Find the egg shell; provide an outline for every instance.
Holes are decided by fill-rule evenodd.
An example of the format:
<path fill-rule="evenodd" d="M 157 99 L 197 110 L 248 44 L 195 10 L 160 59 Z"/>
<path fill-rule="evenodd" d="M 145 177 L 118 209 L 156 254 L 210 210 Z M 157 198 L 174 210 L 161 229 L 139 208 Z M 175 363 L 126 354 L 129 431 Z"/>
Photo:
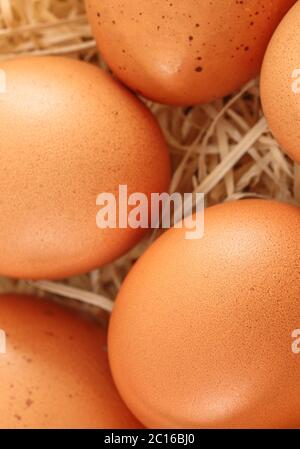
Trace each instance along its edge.
<path fill-rule="evenodd" d="M 86 0 L 86 4 L 90 23 L 100 51 L 116 75 L 127 85 L 136 91 L 151 99 L 162 103 L 184 105 L 203 103 L 222 97 L 230 93 L 258 74 L 266 47 L 279 21 L 296 0 L 245 0 L 241 1 L 231 0 L 220 0 L 216 2 L 205 0 L 187 0 L 178 2 L 157 0 L 131 0 L 127 2 L 120 2 L 116 0 Z"/>
<path fill-rule="evenodd" d="M 300 32 L 299 28 L 300 18 L 300 4 L 298 1 L 282 21 L 273 36 L 265 56 L 261 76 L 261 94 L 263 109 L 272 131 L 283 148 L 290 157 L 300 164 L 300 136 L 299 132 L 300 110 Z"/>
<path fill-rule="evenodd" d="M 109 369 L 106 346 L 106 333 L 98 324 L 52 302 L 31 297 L 12 295 L 0 295 L 0 329 L 6 333 L 6 354 L 0 354 L 0 428 L 138 428 L 142 427 L 131 414 L 121 400 L 114 386 Z"/>
<path fill-rule="evenodd" d="M 100 208 L 96 204 L 98 195 L 105 192 L 117 195 L 120 183 L 128 186 L 128 196 L 133 192 L 149 193 L 167 191 L 170 179 L 170 161 L 167 147 L 159 127 L 149 110 L 127 90 L 106 73 L 93 65 L 71 59 L 54 57 L 24 58 L 0 63 L 0 67 L 6 75 L 7 86 L 6 93 L 0 94 L 0 164 L 2 171 L 0 179 L 0 237 L 1 247 L 0 274 L 12 277 L 37 279 L 41 278 L 58 279 L 86 272 L 112 261 L 132 248 L 144 234 L 146 230 L 136 229 L 99 229 L 95 221 Z"/>
<path fill-rule="evenodd" d="M 186 229 L 173 229 L 166 232 L 139 260 L 127 278 L 117 299 L 109 329 L 109 357 L 114 379 L 121 395 L 135 416 L 148 427 L 179 428 L 279 428 L 300 427 L 300 356 L 292 351 L 292 332 L 300 327 L 300 209 L 286 204 L 260 200 L 246 200 L 212 207 L 206 210 L 204 238 L 196 240 L 185 240 Z"/>

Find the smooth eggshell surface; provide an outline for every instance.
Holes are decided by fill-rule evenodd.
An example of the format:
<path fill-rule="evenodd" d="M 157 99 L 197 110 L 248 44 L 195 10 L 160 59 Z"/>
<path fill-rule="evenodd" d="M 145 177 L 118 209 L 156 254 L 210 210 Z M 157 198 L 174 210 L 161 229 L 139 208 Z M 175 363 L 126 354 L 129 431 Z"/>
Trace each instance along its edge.
<path fill-rule="evenodd" d="M 0 274 L 18 278 L 62 278 L 86 272 L 110 262 L 123 254 L 135 245 L 143 235 L 146 230 L 134 229 L 99 229 L 95 220 L 100 207 L 96 205 L 98 195 L 105 192 L 117 195 L 120 184 L 127 185 L 129 195 L 133 192 L 149 193 L 168 190 L 170 175 L 170 163 L 168 151 L 160 129 L 149 111 L 134 96 L 102 70 L 90 64 L 66 58 L 47 57 L 43 58 L 26 58 L 0 63 L 0 68 L 6 73 L 7 91 L 0 94 L 0 164 L 2 172 L 0 179 L 0 239 L 1 245 Z"/>
<path fill-rule="evenodd" d="M 185 229 L 173 229 L 165 233 L 139 260 L 125 281 L 113 312 L 109 333 L 109 356 L 114 379 L 123 398 L 135 416 L 148 427 L 195 428 L 279 428 L 300 427 L 300 355 L 293 352 L 292 332 L 300 327 L 300 209 L 289 205 L 260 200 L 246 200 L 212 207 L 205 211 L 205 235 L 200 240 L 185 240 Z"/>
<path fill-rule="evenodd" d="M 300 164 L 300 135 L 299 131 L 300 115 L 300 31 L 299 27 L 300 19 L 300 4 L 298 1 L 282 21 L 274 34 L 266 53 L 262 69 L 261 80 L 261 93 L 263 108 L 272 131 L 283 148 L 290 157 Z"/>
<path fill-rule="evenodd" d="M 0 428 L 140 428 L 141 426 L 130 413 L 120 398 L 113 384 L 108 365 L 105 333 L 99 325 L 51 302 L 35 298 L 12 295 L 2 295 L 0 299 L 1 350 L 3 350 L 3 341 L 2 332 L 6 332 L 6 353 L 0 353 Z"/>
<path fill-rule="evenodd" d="M 266 47 L 277 25 L 289 8 L 294 4 L 296 0 L 219 0 L 214 2 L 206 0 L 184 0 L 178 1 L 166 0 L 132 0 L 125 2 L 114 0 L 85 0 L 91 25 L 101 53 L 117 76 L 128 86 L 147 97 L 162 103 L 183 105 L 202 103 L 210 101 L 230 93 L 258 74 Z"/>

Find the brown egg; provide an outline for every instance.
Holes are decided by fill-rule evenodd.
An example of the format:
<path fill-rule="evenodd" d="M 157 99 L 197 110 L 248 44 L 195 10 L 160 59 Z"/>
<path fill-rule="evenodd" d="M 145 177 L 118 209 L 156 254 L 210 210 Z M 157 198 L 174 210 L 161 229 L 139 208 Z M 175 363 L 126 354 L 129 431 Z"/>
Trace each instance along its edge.
<path fill-rule="evenodd" d="M 185 240 L 185 229 L 173 229 L 164 234 L 137 263 L 123 285 L 114 310 L 109 330 L 109 357 L 114 379 L 123 398 L 135 416 L 148 427 L 193 428 L 279 428 L 300 427 L 300 356 L 292 348 L 298 344 L 292 337 L 292 332 L 300 327 L 300 208 L 269 201 L 247 200 L 215 206 L 206 210 L 204 238 L 197 240 Z"/>
<path fill-rule="evenodd" d="M 263 65 L 261 77 L 261 93 L 263 108 L 272 131 L 279 142 L 290 157 L 300 164 L 300 139 L 299 128 L 300 106 L 300 31 L 299 27 L 300 17 L 300 4 L 298 1 L 282 21 L 274 34 L 266 53 Z"/>
<path fill-rule="evenodd" d="M 127 185 L 129 193 L 140 192 L 150 196 L 151 192 L 167 191 L 170 178 L 170 162 L 167 148 L 160 129 L 149 111 L 130 93 L 107 74 L 90 64 L 63 58 L 47 57 L 23 59 L 0 63 L 0 68 L 6 72 L 7 92 L 0 95 L 0 164 L 2 171 L 0 179 L 0 238 L 1 246 L 0 273 L 7 276 L 23 278 L 62 278 L 85 272 L 116 259 L 136 244 L 146 231 L 139 229 L 98 229 L 96 219 L 100 208 L 96 203 L 99 194 L 106 192 L 118 195 L 119 184 Z"/>
<path fill-rule="evenodd" d="M 0 299 L 0 327 L 1 331 L 0 354 L 0 428 L 137 428 L 141 427 L 122 402 L 112 382 L 107 357 L 105 332 L 95 323 L 51 302 L 35 298 L 13 295 L 2 295 Z M 4 353 L 3 330 L 6 335 L 6 353 Z"/>
<path fill-rule="evenodd" d="M 114 0 L 85 0 L 91 25 L 100 51 L 114 72 L 123 82 L 134 90 L 153 100 L 164 103 L 181 105 L 205 103 L 230 93 L 258 74 L 266 47 L 279 21 L 296 0 L 245 0 L 241 1 L 231 0 L 221 0 L 214 2 L 206 0 L 164 1 L 132 0 L 125 2 Z"/>

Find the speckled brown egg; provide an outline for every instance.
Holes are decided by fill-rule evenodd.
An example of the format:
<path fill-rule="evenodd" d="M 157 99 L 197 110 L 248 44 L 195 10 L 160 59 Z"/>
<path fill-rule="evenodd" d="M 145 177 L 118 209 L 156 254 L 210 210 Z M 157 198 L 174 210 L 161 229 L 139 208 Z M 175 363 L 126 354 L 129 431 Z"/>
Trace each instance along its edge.
<path fill-rule="evenodd" d="M 104 72 L 93 65 L 66 58 L 45 57 L 41 58 L 26 58 L 1 63 L 0 67 L 6 74 L 7 86 L 6 93 L 0 94 L 0 165 L 2 172 L 0 179 L 0 274 L 20 278 L 62 278 L 89 271 L 115 259 L 134 246 L 145 233 L 145 229 L 98 229 L 96 217 L 101 208 L 96 204 L 99 193 L 113 193 L 118 201 L 119 185 L 127 185 L 129 195 L 133 192 L 140 192 L 149 196 L 153 192 L 168 191 L 170 176 L 170 163 L 167 148 L 159 127 L 147 108 L 121 85 Z"/>
<path fill-rule="evenodd" d="M 296 0 L 245 0 L 241 1 L 233 0 L 210 1 L 206 0 L 183 0 L 179 2 L 170 0 L 132 0 L 125 2 L 114 0 L 86 0 L 87 9 L 93 32 L 101 52 L 115 74 L 126 84 L 136 91 L 151 99 L 162 103 L 183 105 L 205 103 L 230 93 L 258 74 L 266 47 L 279 21 Z"/>
<path fill-rule="evenodd" d="M 147 427 L 178 428 L 281 428 L 300 427 L 300 357 L 299 353 L 300 319 L 300 208 L 275 202 L 259 200 L 246 200 L 212 207 L 206 210 L 204 238 L 196 240 L 185 240 L 186 229 L 173 229 L 166 232 L 139 260 L 125 281 L 113 312 L 109 334 L 109 357 L 114 379 L 123 398 L 131 410 Z"/>
<path fill-rule="evenodd" d="M 1 295 L 0 303 L 0 428 L 140 428 L 141 426 L 131 414 L 121 400 L 113 384 L 108 365 L 105 332 L 100 326 L 86 317 L 61 307 L 52 302 L 34 298 L 14 295 Z M 4 331 L 6 335 L 6 353 L 3 335 Z"/>
<path fill-rule="evenodd" d="M 300 135 L 299 131 L 300 113 L 300 31 L 299 27 L 300 19 L 300 4 L 298 1 L 282 21 L 273 36 L 265 56 L 261 76 L 261 93 L 263 108 L 272 131 L 283 148 L 290 157 L 300 164 Z"/>

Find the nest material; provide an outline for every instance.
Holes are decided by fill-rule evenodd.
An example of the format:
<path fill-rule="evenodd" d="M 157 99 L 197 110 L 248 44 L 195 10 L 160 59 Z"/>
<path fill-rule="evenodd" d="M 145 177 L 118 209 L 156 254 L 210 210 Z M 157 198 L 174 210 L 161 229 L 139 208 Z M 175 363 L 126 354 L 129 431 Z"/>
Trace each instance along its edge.
<path fill-rule="evenodd" d="M 164 132 L 171 151 L 174 172 L 170 191 L 187 192 L 205 192 L 207 206 L 230 200 L 236 200 L 249 197 L 272 198 L 294 204 L 300 205 L 300 166 L 294 163 L 283 153 L 275 139 L 269 131 L 261 109 L 258 82 L 255 80 L 248 83 L 240 92 L 213 103 L 189 108 L 178 108 L 155 104 L 144 100 L 156 116 Z M 99 55 L 86 18 L 83 0 L 0 0 L 0 60 L 12 58 L 22 54 L 39 55 L 67 55 L 105 66 Z M 93 311 L 97 313 L 98 307 L 110 310 L 124 278 L 134 263 L 156 236 L 152 235 L 121 259 L 110 265 L 85 275 L 66 280 L 64 283 L 13 281 L 0 277 L 0 292 L 11 291 L 42 294 L 47 291 L 54 299 L 59 295 L 63 298 L 76 298 L 93 307 Z"/>

